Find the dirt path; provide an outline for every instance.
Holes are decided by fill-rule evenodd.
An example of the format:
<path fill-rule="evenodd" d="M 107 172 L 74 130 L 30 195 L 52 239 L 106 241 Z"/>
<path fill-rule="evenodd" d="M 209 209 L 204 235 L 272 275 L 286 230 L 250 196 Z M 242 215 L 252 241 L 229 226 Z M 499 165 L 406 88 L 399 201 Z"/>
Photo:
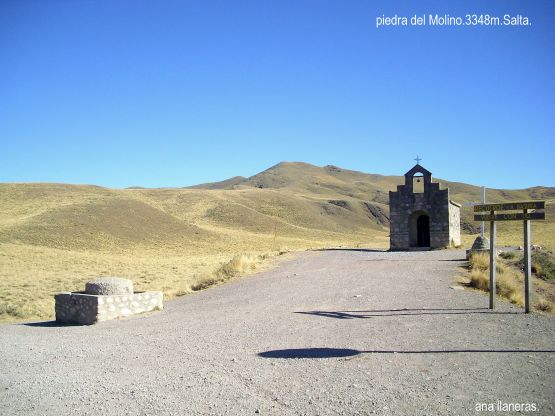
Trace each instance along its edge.
<path fill-rule="evenodd" d="M 555 415 L 555 390 L 552 377 L 555 373 L 555 318 L 536 314 L 527 315 L 503 301 L 495 312 L 488 312 L 485 294 L 451 289 L 463 253 L 459 251 L 400 253 L 337 250 L 305 254 L 282 264 L 279 268 L 170 302 L 161 314 L 83 327 L 0 325 L 0 408 L 3 415 L 54 415 L 73 414 L 116 415 L 133 414 L 167 415 L 228 414 L 322 415 L 333 414 L 436 415 L 511 414 L 500 412 L 475 412 L 476 403 L 533 403 L 540 410 L 531 414 Z"/>

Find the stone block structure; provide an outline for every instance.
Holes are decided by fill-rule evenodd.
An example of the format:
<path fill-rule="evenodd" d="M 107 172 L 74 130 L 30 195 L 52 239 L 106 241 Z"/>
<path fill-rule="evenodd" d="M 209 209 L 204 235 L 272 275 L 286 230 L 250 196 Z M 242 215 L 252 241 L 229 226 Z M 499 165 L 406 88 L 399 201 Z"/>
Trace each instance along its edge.
<path fill-rule="evenodd" d="M 471 248 L 471 249 L 466 250 L 466 259 L 468 260 L 472 254 L 478 253 L 482 253 L 489 254 L 490 250 L 490 242 L 488 238 L 487 237 L 477 236 Z"/>
<path fill-rule="evenodd" d="M 403 250 L 433 248 L 441 248 L 460 245 L 460 205 L 449 199 L 449 189 L 441 190 L 438 183 L 432 182 L 432 173 L 418 164 L 405 174 L 405 184 L 397 186 L 397 191 L 389 193 L 390 219 L 390 250 Z M 418 185 L 419 189 L 415 189 Z"/>
<path fill-rule="evenodd" d="M 99 322 L 146 312 L 163 309 L 163 293 L 159 291 L 145 292 L 134 292 L 132 283 L 129 279 L 115 278 L 105 278 L 86 283 L 86 292 L 69 292 L 59 293 L 55 295 L 56 322 L 89 325 Z"/>
<path fill-rule="evenodd" d="M 131 280 L 127 279 L 119 278 L 104 278 L 86 283 L 85 292 L 92 295 L 120 295 L 133 294 L 133 284 Z"/>

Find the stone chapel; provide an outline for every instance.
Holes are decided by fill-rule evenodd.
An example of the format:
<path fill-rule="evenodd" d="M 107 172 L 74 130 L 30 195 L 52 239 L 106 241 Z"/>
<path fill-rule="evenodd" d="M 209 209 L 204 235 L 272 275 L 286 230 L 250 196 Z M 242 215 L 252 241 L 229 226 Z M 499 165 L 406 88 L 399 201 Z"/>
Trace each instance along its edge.
<path fill-rule="evenodd" d="M 440 189 L 439 183 L 432 182 L 432 174 L 418 163 L 404 175 L 405 184 L 397 186 L 397 191 L 389 193 L 390 221 L 390 250 L 404 250 L 434 248 L 442 248 L 460 245 L 460 205 L 449 199 L 449 189 Z"/>

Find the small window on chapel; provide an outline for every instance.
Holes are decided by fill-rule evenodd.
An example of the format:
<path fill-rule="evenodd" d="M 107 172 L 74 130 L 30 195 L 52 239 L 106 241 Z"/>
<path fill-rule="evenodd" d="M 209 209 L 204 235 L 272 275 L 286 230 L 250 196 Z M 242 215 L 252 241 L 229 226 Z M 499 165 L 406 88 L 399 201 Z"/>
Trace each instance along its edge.
<path fill-rule="evenodd" d="M 421 176 L 415 176 L 417 175 L 413 176 L 413 193 L 424 193 L 424 177 L 420 175 Z"/>

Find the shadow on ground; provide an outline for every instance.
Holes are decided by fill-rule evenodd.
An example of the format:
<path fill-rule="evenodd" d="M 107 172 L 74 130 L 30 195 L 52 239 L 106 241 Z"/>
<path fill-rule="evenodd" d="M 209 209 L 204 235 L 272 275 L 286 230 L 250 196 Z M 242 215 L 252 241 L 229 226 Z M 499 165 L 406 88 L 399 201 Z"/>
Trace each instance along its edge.
<path fill-rule="evenodd" d="M 375 252 L 386 253 L 389 251 L 386 249 L 376 249 L 356 248 L 343 248 L 339 247 L 341 248 L 328 248 L 316 249 L 313 251 L 345 251 L 366 252 Z"/>
<path fill-rule="evenodd" d="M 487 308 L 457 309 L 435 309 L 431 308 L 427 309 L 404 309 L 369 310 L 341 311 L 297 311 L 293 313 L 299 314 L 312 315 L 331 318 L 342 319 L 363 319 L 379 317 L 398 316 L 438 315 L 454 315 L 477 314 L 500 314 L 504 315 L 511 314 L 519 314 L 524 312 L 514 311 L 493 311 Z"/>
<path fill-rule="evenodd" d="M 469 261 L 465 258 L 462 258 L 458 259 L 440 259 L 436 261 L 443 262 L 465 262 Z"/>
<path fill-rule="evenodd" d="M 84 326 L 79 324 L 65 323 L 61 323 L 54 320 L 54 321 L 31 322 L 30 322 L 18 324 L 16 325 L 20 325 L 32 327 L 44 327 L 48 328 L 57 327 L 67 327 L 80 326 Z"/>
<path fill-rule="evenodd" d="M 555 350 L 516 350 L 514 349 L 500 350 L 470 349 L 450 350 L 372 350 L 362 351 L 354 349 L 330 348 L 303 348 L 299 349 L 287 349 L 266 351 L 258 354 L 258 356 L 265 358 L 294 359 L 312 358 L 316 359 L 331 358 L 340 358 L 357 356 L 363 354 L 441 354 L 464 353 L 555 353 Z"/>

